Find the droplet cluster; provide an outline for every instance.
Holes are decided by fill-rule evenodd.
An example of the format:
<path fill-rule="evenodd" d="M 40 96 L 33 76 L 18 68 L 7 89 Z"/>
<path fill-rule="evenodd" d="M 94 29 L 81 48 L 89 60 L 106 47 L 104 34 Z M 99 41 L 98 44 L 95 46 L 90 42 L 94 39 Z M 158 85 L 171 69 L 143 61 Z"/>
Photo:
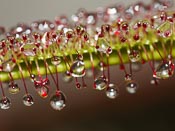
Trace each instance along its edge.
<path fill-rule="evenodd" d="M 0 101 L 0 109 L 9 109 L 11 105 L 11 101 L 5 94 L 3 86 L 3 82 L 8 82 L 8 91 L 12 94 L 17 94 L 20 90 L 20 88 L 24 87 L 25 93 L 22 100 L 25 106 L 32 106 L 34 103 L 34 97 L 29 93 L 25 78 L 28 76 L 33 84 L 34 89 L 40 97 L 45 98 L 49 97 L 49 91 L 51 87 L 48 75 L 49 73 L 54 84 L 56 90 L 50 101 L 50 106 L 56 110 L 62 110 L 66 105 L 66 95 L 60 90 L 59 83 L 59 73 L 63 72 L 63 81 L 68 82 L 75 81 L 75 87 L 78 89 L 87 88 L 85 80 L 86 77 L 93 77 L 93 88 L 98 91 L 105 91 L 108 98 L 115 99 L 119 94 L 119 88 L 116 84 L 112 84 L 110 78 L 110 64 L 119 64 L 121 70 L 124 74 L 125 88 L 131 95 L 137 92 L 139 86 L 134 77 L 134 72 L 140 70 L 140 65 L 145 63 L 147 61 L 153 74 L 150 83 L 155 85 L 159 84 L 159 79 L 166 79 L 173 76 L 174 72 L 174 68 L 173 58 L 175 55 L 174 51 L 175 31 L 175 13 L 173 10 L 173 0 L 153 0 L 152 4 L 146 5 L 140 1 L 126 7 L 121 4 L 116 4 L 111 6 L 98 8 L 95 12 L 89 12 L 84 9 L 79 9 L 76 13 L 72 15 L 70 20 L 65 16 L 57 16 L 54 21 L 44 20 L 33 21 L 30 25 L 21 22 L 7 31 L 4 27 L 0 27 L 0 85 L 2 94 L 2 98 Z M 17 79 L 21 79 L 23 86 L 19 85 L 14 81 Z M 156 59 L 160 61 L 159 65 L 155 66 Z M 130 64 L 128 70 L 125 65 L 126 62 Z"/>

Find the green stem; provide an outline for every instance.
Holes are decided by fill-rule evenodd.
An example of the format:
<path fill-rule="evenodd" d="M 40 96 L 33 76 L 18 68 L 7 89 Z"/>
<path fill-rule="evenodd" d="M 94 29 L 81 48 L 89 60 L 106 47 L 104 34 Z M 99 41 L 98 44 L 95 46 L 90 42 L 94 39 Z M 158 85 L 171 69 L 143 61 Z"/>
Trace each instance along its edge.
<path fill-rule="evenodd" d="M 118 56 L 117 55 L 117 51 L 114 47 L 112 54 L 110 54 L 109 59 L 109 64 L 111 65 L 115 65 L 120 64 L 120 61 Z M 120 50 L 122 54 L 122 58 L 124 63 L 128 63 L 129 61 L 127 54 L 127 47 L 122 47 L 124 48 L 120 48 Z M 83 54 L 84 58 L 85 66 L 87 68 L 91 68 L 92 65 L 90 59 L 89 54 L 88 52 Z M 19 70 L 16 65 L 14 70 L 11 73 L 14 79 L 20 79 L 21 77 Z M 23 75 L 25 78 L 30 76 L 30 75 L 27 69 L 25 62 L 20 63 L 20 64 L 23 69 Z M 8 73 L 4 72 L 0 72 L 0 78 L 2 82 L 9 81 L 9 77 Z M 41 75 L 44 75 L 46 70 L 45 71 L 44 61 L 42 60 L 38 60 Z M 52 73 L 55 73 L 56 71 L 56 70 L 55 66 L 51 64 L 50 59 L 51 58 L 46 58 L 47 62 Z M 65 72 L 66 70 L 66 68 L 64 62 L 63 62 L 58 66 L 57 67 L 57 71 L 60 72 Z M 99 62 L 99 58 L 97 56 L 95 52 L 92 52 L 94 63 L 94 67 L 96 67 L 97 66 Z M 153 54 L 154 56 L 154 60 L 160 60 L 162 59 L 158 52 L 154 49 Z M 161 42 L 156 43 L 156 44 L 161 54 L 165 53 L 161 45 Z M 144 45 L 147 50 L 148 54 L 151 60 L 152 58 L 152 51 L 151 53 L 149 46 L 151 45 Z M 34 65 L 34 61 L 32 61 L 32 73 L 37 74 L 37 69 L 35 63 Z M 147 61 L 147 59 L 146 55 L 143 50 L 141 50 L 140 55 L 142 55 L 142 58 Z M 169 50 L 171 50 L 168 48 L 172 47 L 170 45 L 170 41 L 167 41 L 165 44 L 166 49 Z M 175 44 L 173 44 L 172 52 L 172 56 L 174 59 L 175 55 Z M 138 48 L 139 45 L 137 45 L 133 47 L 136 48 Z M 76 57 L 76 54 L 74 54 L 73 57 Z M 175 42 L 174 40 L 173 42 Z"/>

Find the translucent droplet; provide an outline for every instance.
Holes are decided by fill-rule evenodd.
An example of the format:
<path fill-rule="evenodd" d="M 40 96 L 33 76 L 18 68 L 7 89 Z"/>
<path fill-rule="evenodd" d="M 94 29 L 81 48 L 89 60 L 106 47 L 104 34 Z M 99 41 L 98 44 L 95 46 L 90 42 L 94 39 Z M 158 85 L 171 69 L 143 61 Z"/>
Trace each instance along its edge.
<path fill-rule="evenodd" d="M 67 17 L 68 16 L 63 15 L 62 16 L 58 16 L 55 18 L 55 22 L 57 26 L 57 29 L 60 30 L 63 28 L 68 26 L 69 25 L 69 21 Z"/>
<path fill-rule="evenodd" d="M 97 21 L 97 18 L 96 13 L 86 13 L 86 23 L 89 25 L 95 25 Z"/>
<path fill-rule="evenodd" d="M 70 72 L 73 77 L 83 77 L 85 74 L 85 65 L 83 61 L 78 59 L 79 60 L 74 61 L 70 68 Z"/>
<path fill-rule="evenodd" d="M 31 26 L 27 26 L 29 25 L 22 23 L 20 23 L 10 29 L 9 35 L 10 34 L 11 35 L 15 35 L 15 37 L 18 37 L 22 34 L 27 34 L 27 35 L 31 34 L 32 30 L 30 27 Z"/>
<path fill-rule="evenodd" d="M 33 97 L 29 94 L 25 94 L 23 97 L 23 104 L 26 106 L 32 106 L 34 103 Z"/>
<path fill-rule="evenodd" d="M 81 88 L 81 85 L 78 81 L 76 84 L 76 88 L 79 89 Z"/>
<path fill-rule="evenodd" d="M 125 77 L 125 81 L 131 81 L 132 79 L 132 75 L 130 74 L 126 74 Z"/>
<path fill-rule="evenodd" d="M 66 104 L 66 99 L 64 94 L 61 92 L 57 92 L 56 94 L 51 97 L 50 102 L 51 107 L 55 110 L 59 110 L 59 111 L 63 109 L 66 105 L 65 102 Z"/>
<path fill-rule="evenodd" d="M 2 67 L 4 72 L 12 72 L 12 71 L 16 65 L 17 64 L 10 59 L 2 63 Z"/>
<path fill-rule="evenodd" d="M 112 52 L 112 48 L 110 46 L 109 40 L 108 42 L 105 38 L 98 38 L 96 48 L 97 50 L 104 53 L 111 54 Z"/>
<path fill-rule="evenodd" d="M 32 82 L 36 81 L 36 77 L 35 74 L 31 74 L 30 77 Z"/>
<path fill-rule="evenodd" d="M 136 93 L 136 92 L 138 88 L 138 86 L 136 82 L 134 81 L 129 81 L 128 83 L 127 81 L 126 87 L 126 91 L 127 89 L 128 93 L 132 94 Z"/>
<path fill-rule="evenodd" d="M 126 8 L 125 12 L 124 10 L 124 15 L 127 20 L 131 20 L 134 16 L 135 15 L 134 12 L 135 14 L 133 6 L 128 6 L 130 7 Z"/>
<path fill-rule="evenodd" d="M 119 94 L 119 93 L 115 85 L 113 84 L 109 84 L 109 86 L 106 91 L 106 96 L 111 99 L 115 99 Z"/>
<path fill-rule="evenodd" d="M 9 109 L 11 105 L 10 99 L 6 97 L 3 97 L 0 101 L 0 108 L 6 110 L 4 109 Z"/>
<path fill-rule="evenodd" d="M 48 96 L 49 90 L 48 86 L 44 85 L 46 86 L 40 86 L 36 88 L 36 90 L 40 97 L 41 96 L 43 98 L 47 98 Z"/>
<path fill-rule="evenodd" d="M 21 46 L 21 50 L 24 55 L 27 56 L 35 56 L 36 54 L 36 50 L 35 49 L 37 48 L 36 45 L 35 45 L 32 43 L 27 43 L 29 44 L 25 44 Z"/>
<path fill-rule="evenodd" d="M 100 69 L 100 71 L 102 71 L 106 69 L 106 64 L 104 62 L 100 61 L 98 65 L 99 65 Z"/>
<path fill-rule="evenodd" d="M 121 30 L 126 31 L 130 30 L 129 29 L 129 27 L 128 23 L 124 22 L 122 22 L 121 26 Z"/>
<path fill-rule="evenodd" d="M 49 86 L 48 86 L 50 83 L 48 78 L 44 78 L 46 79 L 43 79 L 39 81 L 34 81 L 35 88 L 38 94 L 43 98 L 47 98 L 48 96 L 49 90 Z"/>
<path fill-rule="evenodd" d="M 136 62 L 140 60 L 140 54 L 138 50 L 130 50 L 129 52 L 128 50 L 128 55 L 131 62 Z"/>
<path fill-rule="evenodd" d="M 161 79 L 166 79 L 170 77 L 174 74 L 174 63 L 173 65 L 172 61 L 163 61 L 156 69 L 153 75 L 154 78 Z"/>
<path fill-rule="evenodd" d="M 70 73 L 65 72 L 63 75 L 63 81 L 66 82 L 70 82 L 74 79 L 73 78 L 70 74 Z"/>
<path fill-rule="evenodd" d="M 9 93 L 14 94 L 16 94 L 20 91 L 20 87 L 19 89 L 18 84 L 13 81 L 12 80 L 9 84 L 9 89 L 8 87 Z"/>
<path fill-rule="evenodd" d="M 103 76 L 101 76 L 95 80 L 94 83 L 94 88 L 97 90 L 104 90 L 107 86 L 107 82 L 105 77 Z"/>
<path fill-rule="evenodd" d="M 36 30 L 43 32 L 49 31 L 55 29 L 55 27 L 54 23 L 50 22 L 52 21 L 44 20 L 39 20 L 41 21 L 36 21 L 32 23 L 31 27 Z"/>
<path fill-rule="evenodd" d="M 171 36 L 172 34 L 172 24 L 168 21 L 164 22 L 157 28 L 158 35 L 166 38 Z"/>
<path fill-rule="evenodd" d="M 108 17 L 108 21 L 111 22 L 116 21 L 116 20 L 118 16 L 118 9 L 114 6 L 110 6 L 112 7 L 108 7 L 106 10 L 106 13 Z"/>
<path fill-rule="evenodd" d="M 51 59 L 51 63 L 56 66 L 58 66 L 61 62 L 61 58 L 58 56 L 53 56 Z"/>

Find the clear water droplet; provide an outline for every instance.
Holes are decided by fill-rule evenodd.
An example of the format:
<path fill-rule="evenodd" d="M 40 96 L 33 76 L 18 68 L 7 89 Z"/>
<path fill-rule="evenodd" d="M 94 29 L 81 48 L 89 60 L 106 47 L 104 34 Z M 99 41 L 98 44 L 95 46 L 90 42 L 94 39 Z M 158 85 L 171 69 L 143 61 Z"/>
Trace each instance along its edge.
<path fill-rule="evenodd" d="M 115 85 L 113 84 L 109 84 L 109 86 L 106 91 L 106 96 L 111 99 L 115 99 L 119 94 L 119 93 Z"/>
<path fill-rule="evenodd" d="M 132 75 L 130 74 L 126 74 L 125 77 L 125 81 L 131 81 L 132 79 Z"/>
<path fill-rule="evenodd" d="M 100 52 L 110 54 L 112 53 L 112 48 L 110 46 L 109 40 L 108 42 L 107 39 L 103 38 L 98 38 L 96 46 L 96 49 Z"/>
<path fill-rule="evenodd" d="M 12 71 L 16 65 L 17 64 L 10 59 L 2 63 L 2 68 L 4 69 L 1 69 L 5 72 L 12 72 Z"/>
<path fill-rule="evenodd" d="M 0 108 L 5 110 L 10 108 L 11 104 L 10 99 L 7 97 L 3 97 L 0 101 Z"/>
<path fill-rule="evenodd" d="M 127 89 L 128 93 L 132 94 L 136 93 L 136 92 L 138 88 L 138 84 L 134 81 L 133 80 L 128 82 L 127 81 L 126 87 L 126 91 Z"/>
<path fill-rule="evenodd" d="M 11 35 L 15 35 L 15 37 L 18 37 L 22 34 L 26 34 L 27 35 L 31 34 L 32 30 L 31 27 L 26 24 L 22 23 L 20 23 L 10 29 L 9 35 L 10 34 Z"/>
<path fill-rule="evenodd" d="M 40 97 L 45 98 L 49 97 L 48 96 L 49 91 L 49 87 L 45 85 L 46 86 L 40 86 L 36 88 L 36 90 Z"/>
<path fill-rule="evenodd" d="M 81 85 L 78 81 L 76 84 L 76 88 L 79 89 L 81 88 Z"/>
<path fill-rule="evenodd" d="M 158 28 L 157 26 L 158 35 L 163 37 L 166 38 L 171 36 L 173 31 L 172 30 L 172 25 L 169 21 L 165 21 L 167 22 L 163 22 Z"/>
<path fill-rule="evenodd" d="M 174 74 L 174 68 L 175 68 L 173 63 L 171 62 L 173 61 L 163 61 L 156 69 L 154 73 L 153 72 L 153 77 L 159 79 L 166 79 L 170 77 Z"/>
<path fill-rule="evenodd" d="M 61 62 L 61 58 L 58 56 L 53 56 L 51 59 L 51 63 L 56 66 L 58 66 Z"/>
<path fill-rule="evenodd" d="M 26 106 L 32 106 L 34 103 L 33 97 L 29 94 L 25 94 L 23 97 L 23 104 Z"/>
<path fill-rule="evenodd" d="M 118 11 L 117 7 L 113 6 L 109 7 L 107 7 L 106 12 L 105 12 L 108 18 L 108 20 L 110 23 L 114 21 L 116 21 L 116 20 L 118 17 L 118 13 L 119 9 Z M 104 16 L 103 20 L 105 18 Z"/>
<path fill-rule="evenodd" d="M 35 88 L 38 94 L 43 98 L 47 98 L 48 96 L 49 90 L 49 86 L 48 86 L 50 83 L 48 78 L 44 78 L 46 79 L 43 79 L 39 81 L 34 81 Z"/>
<path fill-rule="evenodd" d="M 36 77 L 35 74 L 31 74 L 30 77 L 30 78 L 32 82 L 36 81 Z"/>
<path fill-rule="evenodd" d="M 64 73 L 63 74 L 63 81 L 66 82 L 71 82 L 73 79 L 74 78 L 70 75 L 71 74 L 66 72 Z"/>
<path fill-rule="evenodd" d="M 63 109 L 66 105 L 66 97 L 65 96 L 62 92 L 58 92 L 52 96 L 50 100 L 50 103 L 51 107 L 55 110 L 59 110 L 59 111 Z"/>
<path fill-rule="evenodd" d="M 138 62 L 140 59 L 140 52 L 137 50 L 130 50 L 129 52 L 128 50 L 128 55 L 131 62 Z"/>
<path fill-rule="evenodd" d="M 100 71 L 102 71 L 106 70 L 106 64 L 104 62 L 100 61 L 98 65 L 99 65 L 100 69 Z"/>
<path fill-rule="evenodd" d="M 36 50 L 34 49 L 37 49 L 36 45 L 35 45 L 32 43 L 27 43 L 29 44 L 25 44 L 21 46 L 21 50 L 24 55 L 27 56 L 35 56 L 36 54 Z"/>
<path fill-rule="evenodd" d="M 9 87 L 8 85 L 9 89 L 8 87 L 9 93 L 14 94 L 15 94 L 19 93 L 20 89 L 18 86 L 18 84 L 13 81 L 9 82 Z"/>
<path fill-rule="evenodd" d="M 46 20 L 38 20 L 40 21 L 36 21 L 32 23 L 31 27 L 36 30 L 42 32 L 50 31 L 51 30 L 55 29 L 55 27 L 54 23 L 50 22 L 52 21 Z"/>
<path fill-rule="evenodd" d="M 97 21 L 97 17 L 96 13 L 86 13 L 86 24 L 89 25 L 95 25 Z"/>
<path fill-rule="evenodd" d="M 94 83 L 94 88 L 97 90 L 104 90 L 107 86 L 107 82 L 105 77 L 103 76 L 101 76 L 95 80 Z"/>
<path fill-rule="evenodd" d="M 83 60 L 79 60 L 79 59 L 75 61 L 74 61 L 70 68 L 70 72 L 73 77 L 83 77 L 85 74 L 85 65 Z"/>

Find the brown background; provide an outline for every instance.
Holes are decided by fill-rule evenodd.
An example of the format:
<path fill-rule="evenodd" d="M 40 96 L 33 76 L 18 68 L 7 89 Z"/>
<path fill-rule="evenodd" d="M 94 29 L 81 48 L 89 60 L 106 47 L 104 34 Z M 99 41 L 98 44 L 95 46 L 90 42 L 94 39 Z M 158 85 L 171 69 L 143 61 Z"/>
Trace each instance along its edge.
<path fill-rule="evenodd" d="M 24 94 L 23 85 L 19 80 L 18 82 L 21 87 L 21 92 L 17 95 L 11 95 L 6 92 L 6 94 L 12 99 L 12 105 L 11 109 L 5 111 L 0 109 L 0 131 L 34 131 L 38 130 L 47 131 L 104 131 L 156 131 L 175 131 L 175 86 L 175 77 L 170 78 L 169 80 L 161 81 L 159 86 L 154 86 L 149 84 L 151 77 L 151 69 L 145 64 L 140 71 L 134 75 L 139 84 L 139 90 L 135 95 L 131 95 L 126 92 L 124 85 L 119 86 L 120 94 L 118 98 L 114 100 L 110 100 L 106 97 L 104 92 L 99 92 L 92 89 L 92 79 L 86 77 L 86 83 L 88 83 L 88 88 L 80 90 L 75 89 L 74 83 L 71 84 L 63 83 L 60 77 L 60 86 L 66 95 L 67 97 L 67 105 L 65 109 L 61 111 L 55 111 L 50 108 L 49 103 L 49 98 L 44 100 L 39 97 L 34 90 L 33 84 L 27 79 L 27 83 L 30 93 L 34 96 L 35 104 L 31 107 L 25 107 L 22 102 L 22 97 Z M 46 18 L 52 20 L 55 16 L 63 13 L 69 16 L 79 8 L 84 7 L 89 10 L 93 10 L 97 7 L 106 5 L 117 2 L 116 0 L 101 1 L 99 0 L 94 1 L 92 0 L 78 0 L 74 1 L 66 0 L 50 0 L 46 1 L 38 0 L 0 0 L 0 25 L 9 27 L 19 22 L 31 22 L 34 20 Z M 117 66 L 113 66 L 111 70 L 111 81 L 116 84 L 119 84 L 123 82 L 124 74 L 119 71 Z M 53 93 L 55 88 L 52 82 L 51 85 L 50 95 Z M 123 1 L 127 4 L 129 0 Z"/>

